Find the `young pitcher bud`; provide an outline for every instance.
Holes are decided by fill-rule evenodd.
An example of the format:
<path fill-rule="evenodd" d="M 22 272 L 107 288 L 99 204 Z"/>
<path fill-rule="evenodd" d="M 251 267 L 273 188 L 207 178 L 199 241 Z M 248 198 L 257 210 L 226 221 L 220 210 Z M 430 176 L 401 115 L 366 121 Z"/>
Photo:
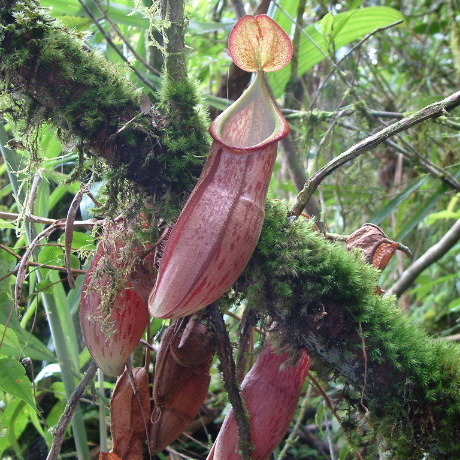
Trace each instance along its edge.
<path fill-rule="evenodd" d="M 254 365 L 244 379 L 242 385 L 242 396 L 249 415 L 251 432 L 252 460 L 267 460 L 280 443 L 285 435 L 296 409 L 303 384 L 310 367 L 311 360 L 306 351 L 302 350 L 299 360 L 293 365 L 288 364 L 290 357 L 287 353 L 277 354 L 267 341 L 264 348 Z M 239 445 L 236 420 L 232 409 L 226 417 L 216 440 L 207 460 L 241 460 L 242 456 L 239 452 Z"/>
<path fill-rule="evenodd" d="M 150 319 L 147 302 L 141 298 L 131 286 L 129 280 L 132 264 L 141 251 L 141 247 L 134 249 L 127 244 L 129 237 L 129 231 L 123 227 L 123 223 L 110 223 L 105 229 L 103 237 L 98 246 L 96 254 L 85 278 L 80 305 L 80 321 L 83 334 L 86 344 L 95 361 L 104 373 L 110 376 L 117 376 L 122 373 L 127 360 L 138 344 Z"/>

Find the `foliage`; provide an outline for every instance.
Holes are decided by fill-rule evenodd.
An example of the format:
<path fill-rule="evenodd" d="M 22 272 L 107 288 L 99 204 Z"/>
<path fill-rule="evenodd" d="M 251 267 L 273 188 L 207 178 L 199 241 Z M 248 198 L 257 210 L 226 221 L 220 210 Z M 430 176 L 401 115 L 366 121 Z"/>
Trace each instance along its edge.
<path fill-rule="evenodd" d="M 0 89 L 13 82 L 17 89 L 0 95 L 1 125 L 0 212 L 18 213 L 16 220 L 0 216 L 0 383 L 1 419 L 0 457 L 36 458 L 51 445 L 51 432 L 90 359 L 79 328 L 78 313 L 83 276 L 76 276 L 76 289 L 70 289 L 65 268 L 66 246 L 63 225 L 43 237 L 32 255 L 18 311 L 13 310 L 19 261 L 32 241 L 47 227 L 42 219 L 64 219 L 75 196 L 82 186 L 117 212 L 134 204 L 140 210 L 150 198 L 128 195 L 130 202 L 113 206 L 114 196 L 120 201 L 119 165 L 110 171 L 88 154 L 89 147 L 80 140 L 104 132 L 121 100 L 133 108 L 132 119 L 110 127 L 115 133 L 128 122 L 119 145 L 129 146 L 144 138 L 156 148 L 160 134 L 171 156 L 159 154 L 148 166 L 144 185 L 154 181 L 154 171 L 170 171 L 171 182 L 157 193 L 166 197 L 156 219 L 173 220 L 197 176 L 207 148 L 202 114 L 213 105 L 222 108 L 227 103 L 213 96 L 230 68 L 225 42 L 236 17 L 228 2 L 189 1 L 187 5 L 188 25 L 186 37 L 189 80 L 178 83 L 161 78 L 164 54 L 161 34 L 148 28 L 165 26 L 149 1 L 122 0 L 105 2 L 43 0 L 23 2 L 22 20 L 28 23 L 29 36 L 14 36 L 15 30 L 0 25 L 0 42 L 11 36 L 13 49 L 1 72 L 28 65 L 33 79 L 35 71 L 46 72 L 51 90 L 69 82 L 86 84 L 88 91 L 77 96 L 69 89 L 67 109 L 43 112 L 36 100 L 18 100 L 23 81 L 3 81 Z M 288 148 L 279 155 L 270 189 L 270 198 L 294 200 L 297 188 L 293 177 L 306 171 L 310 174 L 366 136 L 400 117 L 456 91 L 460 72 L 455 0 L 432 7 L 427 2 L 366 2 L 347 0 L 331 3 L 302 1 L 282 0 L 272 3 L 268 12 L 294 39 L 295 63 L 269 78 L 290 122 L 301 171 L 295 169 Z M 343 302 L 353 311 L 352 325 L 362 324 L 366 345 L 384 350 L 390 361 L 411 372 L 403 387 L 408 406 L 422 393 L 445 404 L 446 423 L 457 415 L 456 396 L 444 390 L 459 388 L 451 364 L 459 350 L 440 341 L 427 348 L 427 335 L 458 338 L 460 324 L 459 243 L 421 274 L 399 302 L 410 318 L 400 315 L 391 298 L 380 303 L 373 291 L 377 282 L 389 289 L 411 262 L 396 257 L 381 276 L 333 244 L 327 244 L 303 221 L 286 226 L 286 207 L 270 203 L 266 228 L 252 263 L 239 282 L 247 297 L 225 299 L 230 315 L 225 317 L 233 341 L 239 342 L 238 319 L 245 306 L 262 305 L 274 317 L 287 321 L 286 335 L 295 333 L 294 324 L 305 326 L 322 303 Z M 427 251 L 458 219 L 459 192 L 439 180 L 444 171 L 460 180 L 459 133 L 460 121 L 454 111 L 404 132 L 335 172 L 322 183 L 316 195 L 323 222 L 332 233 L 349 234 L 367 220 L 380 225 L 388 235 L 410 247 L 415 259 Z M 304 409 L 299 415 L 299 438 L 280 447 L 276 458 L 328 458 L 331 445 L 340 459 L 352 458 L 354 451 L 367 459 L 392 448 L 382 441 L 377 447 L 364 417 L 359 416 L 361 394 L 351 391 L 346 380 L 332 374 L 330 368 L 318 365 L 315 371 L 324 388 L 306 384 Z M 89 458 L 88 444 L 100 446 L 99 410 L 102 414 L 115 380 L 106 378 L 89 403 L 83 403 L 65 440 L 63 453 Z M 370 397 L 371 418 L 400 445 L 421 433 L 409 433 L 401 408 L 375 394 Z M 71 268 L 87 270 L 99 234 L 97 224 L 75 225 L 71 248 Z M 209 436 L 213 438 L 227 402 L 218 371 L 214 368 L 207 410 Z M 202 427 L 194 433 L 196 440 L 180 440 L 174 447 L 192 458 L 207 454 L 201 442 L 209 443 L 208 433 Z M 80 221 L 105 215 L 86 195 L 77 210 Z M 152 103 L 168 111 L 168 126 L 151 126 L 148 116 Z M 57 23 L 43 22 L 41 6 L 73 31 L 71 35 Z M 80 61 L 82 45 L 98 51 L 98 57 Z M 162 320 L 151 321 L 149 340 L 162 328 Z M 66 75 L 66 82 L 53 80 L 53 68 Z M 299 307 L 300 322 L 283 314 Z M 415 419 L 433 408 L 421 408 L 408 414 Z M 427 172 L 427 163 L 437 165 L 440 177 Z M 107 82 L 105 93 L 91 90 L 102 81 Z M 402 19 L 402 24 L 374 33 Z M 42 221 L 30 222 L 29 215 L 39 216 Z M 369 359 L 378 363 L 380 357 L 372 354 Z M 415 453 L 400 451 L 409 459 Z M 263 265 L 264 273 L 252 270 Z M 97 27 L 88 12 L 99 21 Z M 28 52 L 21 44 L 28 40 Z M 134 359 L 141 363 L 141 352 Z"/>

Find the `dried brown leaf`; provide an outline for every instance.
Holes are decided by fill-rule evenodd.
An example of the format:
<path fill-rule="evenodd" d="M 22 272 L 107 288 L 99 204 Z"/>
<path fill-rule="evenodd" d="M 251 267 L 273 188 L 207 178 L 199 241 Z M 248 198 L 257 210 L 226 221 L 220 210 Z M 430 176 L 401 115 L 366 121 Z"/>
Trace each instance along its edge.
<path fill-rule="evenodd" d="M 149 379 L 147 371 L 143 368 L 136 368 L 132 370 L 133 376 L 132 381 L 127 370 L 120 376 L 114 390 L 111 402 L 111 428 L 113 440 L 113 452 L 120 456 L 124 460 L 143 460 L 143 450 L 149 427 L 150 405 Z"/>
<path fill-rule="evenodd" d="M 113 453 L 107 453 L 103 452 L 99 454 L 99 460 L 125 460 Z"/>
<path fill-rule="evenodd" d="M 163 337 L 156 364 L 153 392 L 154 406 L 151 416 L 151 427 L 149 439 L 151 452 L 153 454 L 162 450 L 178 438 L 197 415 L 206 397 L 210 381 L 209 371 L 215 351 L 215 345 L 210 332 L 193 318 L 184 318 L 176 321 L 170 326 Z M 180 362 L 176 355 L 180 356 Z"/>
<path fill-rule="evenodd" d="M 367 223 L 351 234 L 347 240 L 347 246 L 349 250 L 352 250 L 358 248 L 364 252 L 365 259 L 368 263 L 373 265 L 380 270 L 383 270 L 387 265 L 391 259 L 394 253 L 398 249 L 403 249 L 405 253 L 407 249 L 400 244 L 400 243 L 390 240 L 383 231 L 377 226 L 371 223 Z"/>

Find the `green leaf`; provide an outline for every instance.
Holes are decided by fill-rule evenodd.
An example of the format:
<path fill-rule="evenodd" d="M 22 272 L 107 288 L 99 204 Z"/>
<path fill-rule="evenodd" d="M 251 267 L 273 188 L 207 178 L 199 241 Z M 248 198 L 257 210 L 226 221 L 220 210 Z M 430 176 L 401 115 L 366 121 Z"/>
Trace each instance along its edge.
<path fill-rule="evenodd" d="M 104 10 L 107 15 L 118 24 L 130 25 L 145 30 L 149 28 L 149 19 L 141 15 L 132 8 L 121 4 L 110 1 L 104 4 Z M 53 15 L 57 17 L 64 16 L 67 18 L 72 15 L 77 16 L 87 16 L 78 0 L 41 0 L 41 6 L 51 7 Z M 89 5 L 89 6 L 93 14 L 99 17 L 101 12 L 94 5 Z"/>
<path fill-rule="evenodd" d="M 376 214 L 369 219 L 369 222 L 379 225 L 383 220 L 387 217 L 399 207 L 401 203 L 408 199 L 413 192 L 421 187 L 427 179 L 427 176 L 425 176 L 404 190 L 400 193 L 394 198 L 382 209 Z"/>
<path fill-rule="evenodd" d="M 2 302 L 2 293 L 0 293 L 0 323 L 5 326 L 12 329 L 15 333 L 20 343 L 22 351 L 22 355 L 38 360 L 53 362 L 55 361 L 55 357 L 51 351 L 37 338 L 31 333 L 21 327 L 16 311 L 11 311 L 12 307 L 11 301 L 7 302 L 6 301 Z"/>
<path fill-rule="evenodd" d="M 87 233 L 81 232 L 73 232 L 71 247 L 74 249 L 82 249 L 80 248 L 89 249 L 95 249 L 96 247 L 93 236 Z M 61 244 L 64 244 L 65 238 L 64 233 L 59 240 Z"/>
<path fill-rule="evenodd" d="M 0 228 L 15 228 L 16 226 L 9 221 L 8 221 L 1 219 L 0 220 Z"/>
<path fill-rule="evenodd" d="M 330 19 L 325 20 L 324 27 L 331 31 L 333 39 L 331 43 L 325 37 L 321 27 L 322 23 L 315 23 L 305 28 L 300 40 L 298 62 L 298 77 L 309 71 L 312 67 L 330 56 L 330 43 L 334 51 L 380 28 L 404 19 L 403 15 L 398 11 L 392 8 L 380 6 L 375 6 L 349 11 L 332 16 L 333 22 L 329 25 Z M 274 92 L 277 97 L 283 93 L 291 75 L 291 64 L 284 69 L 269 75 L 269 80 Z"/>
<path fill-rule="evenodd" d="M 234 25 L 236 21 L 226 22 L 212 22 L 202 21 L 190 20 L 188 26 L 189 30 L 196 34 L 204 34 L 214 32 L 222 32 L 220 31 L 230 32 Z"/>
<path fill-rule="evenodd" d="M 292 36 L 291 31 L 292 33 L 295 18 L 296 18 L 300 0 L 282 0 L 278 2 L 273 2 L 270 8 L 274 10 L 274 12 L 269 12 L 269 14 L 283 29 L 287 34 Z"/>
<path fill-rule="evenodd" d="M 62 261 L 64 257 L 64 253 L 62 248 L 58 246 L 46 245 L 40 252 L 38 256 L 38 261 L 40 264 L 55 265 L 59 265 Z M 48 269 L 43 269 L 45 274 L 49 272 L 54 270 Z"/>
<path fill-rule="evenodd" d="M 53 293 L 53 287 L 54 283 L 51 281 L 47 279 L 44 279 L 36 284 L 35 288 L 36 292 L 43 292 L 51 294 Z"/>
<path fill-rule="evenodd" d="M 4 411 L 2 436 L 0 436 L 0 458 L 5 458 L 3 454 L 5 450 L 11 447 L 14 449 L 18 459 L 22 458 L 20 446 L 17 441 L 25 429 L 29 421 L 29 407 L 21 399 L 13 399 L 7 402 L 6 410 Z"/>
<path fill-rule="evenodd" d="M 334 18 L 331 12 L 329 12 L 319 21 L 321 22 L 317 23 L 318 30 L 324 38 L 328 41 L 332 38 L 332 34 Z"/>
<path fill-rule="evenodd" d="M 453 219 L 457 220 L 460 219 L 460 211 L 456 211 L 445 210 L 430 214 L 427 218 L 427 224 L 430 225 L 434 223 L 439 220 Z"/>
<path fill-rule="evenodd" d="M 46 419 L 47 423 L 47 425 L 51 428 L 53 428 L 58 423 L 61 416 L 66 406 L 67 402 L 65 399 L 61 399 L 57 401 L 57 402 L 52 408 L 49 413 Z"/>
<path fill-rule="evenodd" d="M 0 355 L 13 356 L 20 356 L 22 353 L 22 348 L 16 335 L 14 331 L 10 328 L 6 327 L 2 324 L 0 324 Z"/>
<path fill-rule="evenodd" d="M 422 221 L 440 200 L 444 197 L 446 192 L 449 188 L 443 182 L 438 189 L 431 194 L 427 200 L 419 204 L 418 207 L 417 212 L 413 214 L 410 219 L 405 219 L 402 227 L 396 235 L 396 241 L 403 241 L 406 236 Z"/>
<path fill-rule="evenodd" d="M 3 276 L 13 271 L 18 262 L 16 258 L 11 254 L 0 248 L 0 274 Z M 11 281 L 10 277 L 0 280 L 0 293 L 5 292 L 9 292 L 9 288 Z"/>
<path fill-rule="evenodd" d="M 26 374 L 24 366 L 16 360 L 9 358 L 0 359 L 0 388 L 6 392 L 28 403 L 32 408 L 36 409 L 36 406 L 31 383 Z"/>
<path fill-rule="evenodd" d="M 323 423 L 325 418 L 326 412 L 326 406 L 324 401 L 317 406 L 317 410 L 315 416 L 315 422 L 320 432 L 322 433 L 324 432 L 323 427 Z"/>

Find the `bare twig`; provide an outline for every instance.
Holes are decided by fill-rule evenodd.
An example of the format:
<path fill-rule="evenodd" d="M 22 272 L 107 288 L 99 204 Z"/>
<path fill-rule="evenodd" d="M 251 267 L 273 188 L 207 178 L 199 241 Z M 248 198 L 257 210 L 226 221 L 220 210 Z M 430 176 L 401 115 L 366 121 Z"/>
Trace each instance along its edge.
<path fill-rule="evenodd" d="M 67 272 L 69 285 L 71 289 L 75 289 L 75 282 L 72 271 L 71 262 L 71 247 L 73 236 L 74 224 L 76 215 L 83 197 L 84 192 L 83 189 L 80 189 L 73 199 L 68 211 L 65 227 L 65 264 Z"/>
<path fill-rule="evenodd" d="M 460 219 L 448 231 L 436 244 L 431 247 L 407 269 L 402 274 L 398 280 L 387 292 L 387 294 L 393 294 L 399 297 L 404 291 L 408 289 L 412 282 L 418 277 L 421 272 L 445 255 L 457 242 L 460 238 Z"/>
<path fill-rule="evenodd" d="M 385 143 L 401 154 L 413 163 L 417 164 L 421 169 L 423 169 L 433 176 L 446 183 L 450 187 L 456 190 L 460 191 L 460 184 L 454 176 L 444 169 L 432 162 L 427 158 L 415 151 L 416 152 L 411 151 L 415 149 L 404 148 L 399 145 L 391 140 L 386 140 Z"/>
<path fill-rule="evenodd" d="M 53 219 L 32 215 L 28 215 L 24 217 L 25 222 L 39 223 L 47 225 L 53 225 L 59 227 L 65 227 L 66 219 Z M 73 226 L 81 226 L 91 228 L 95 225 L 100 224 L 104 222 L 103 220 L 91 219 L 81 221 L 74 221 Z M 9 220 L 13 221 L 21 218 L 21 215 L 17 213 L 4 212 L 0 211 L 0 219 Z"/>
<path fill-rule="evenodd" d="M 460 90 L 443 100 L 430 105 L 417 112 L 394 123 L 374 134 L 359 142 L 346 151 L 341 154 L 315 173 L 298 195 L 296 204 L 293 211 L 296 216 L 300 214 L 317 188 L 324 179 L 334 171 L 346 163 L 377 146 L 391 137 L 411 127 L 428 119 L 438 117 L 443 114 L 452 110 L 456 107 L 460 105 Z"/>
<path fill-rule="evenodd" d="M 43 268 L 66 272 L 67 268 L 65 267 L 47 264 L 43 264 L 35 262 L 28 261 L 27 265 Z M 19 260 L 23 257 L 12 250 L 8 247 L 0 243 L 0 248 L 12 255 Z M 87 270 L 75 269 L 71 268 L 72 272 L 75 274 L 85 274 Z M 17 270 L 13 270 L 13 271 L 5 276 L 0 277 L 0 281 L 9 276 L 17 273 Z"/>
<path fill-rule="evenodd" d="M 215 304 L 210 307 L 212 325 L 215 331 L 217 340 L 217 351 L 221 366 L 224 382 L 229 399 L 232 405 L 238 430 L 239 446 L 243 460 L 251 460 L 251 448 L 250 427 L 248 417 L 241 397 L 236 379 L 236 373 L 235 364 L 232 354 L 232 348 L 222 315 L 217 306 Z"/>
<path fill-rule="evenodd" d="M 331 411 L 331 412 L 340 424 L 342 423 L 342 418 L 334 404 L 327 394 L 327 393 L 321 384 L 311 372 L 308 372 L 308 377 L 311 381 L 313 385 L 323 398 L 325 402 Z"/>
<path fill-rule="evenodd" d="M 153 91 L 156 91 L 156 89 L 153 85 L 143 74 L 139 72 L 136 68 L 127 58 L 122 51 L 118 48 L 109 35 L 104 29 L 101 25 L 97 17 L 96 18 L 83 0 L 78 0 L 80 4 L 104 37 L 107 42 L 121 58 L 136 75 L 145 85 Z"/>
<path fill-rule="evenodd" d="M 386 30 L 402 23 L 404 21 L 400 20 L 385 26 L 381 27 L 371 32 L 364 37 L 355 45 L 343 56 L 335 63 L 332 69 L 326 76 L 324 80 L 317 90 L 313 98 L 310 106 L 312 107 L 315 103 L 321 91 L 333 73 L 337 70 L 339 65 L 346 59 L 367 40 L 374 35 L 379 32 Z M 342 77 L 340 73 L 338 75 Z"/>
<path fill-rule="evenodd" d="M 97 370 L 97 364 L 92 360 L 83 379 L 75 389 L 68 401 L 64 411 L 54 431 L 54 433 L 52 445 L 47 457 L 46 460 L 57 460 L 59 455 L 66 431 L 71 421 L 76 408 L 87 386 L 93 378 Z"/>
<path fill-rule="evenodd" d="M 288 119 L 307 118 L 311 118 L 321 120 L 340 118 L 343 117 L 348 117 L 359 111 L 365 110 L 366 113 L 374 117 L 383 118 L 391 118 L 400 119 L 404 118 L 404 114 L 400 112 L 393 112 L 376 110 L 360 107 L 358 108 L 356 104 L 353 104 L 334 111 L 327 111 L 315 109 L 306 111 L 283 108 L 282 112 Z"/>
<path fill-rule="evenodd" d="M 17 277 L 15 285 L 13 303 L 14 309 L 18 309 L 22 295 L 22 287 L 26 277 L 29 258 L 31 257 L 33 252 L 41 239 L 49 237 L 53 231 L 55 231 L 58 225 L 50 225 L 50 226 L 38 234 L 30 244 L 22 258 L 17 270 Z"/>
<path fill-rule="evenodd" d="M 233 7 L 238 18 L 240 18 L 246 15 L 245 7 L 243 1 L 241 0 L 231 0 Z"/>

